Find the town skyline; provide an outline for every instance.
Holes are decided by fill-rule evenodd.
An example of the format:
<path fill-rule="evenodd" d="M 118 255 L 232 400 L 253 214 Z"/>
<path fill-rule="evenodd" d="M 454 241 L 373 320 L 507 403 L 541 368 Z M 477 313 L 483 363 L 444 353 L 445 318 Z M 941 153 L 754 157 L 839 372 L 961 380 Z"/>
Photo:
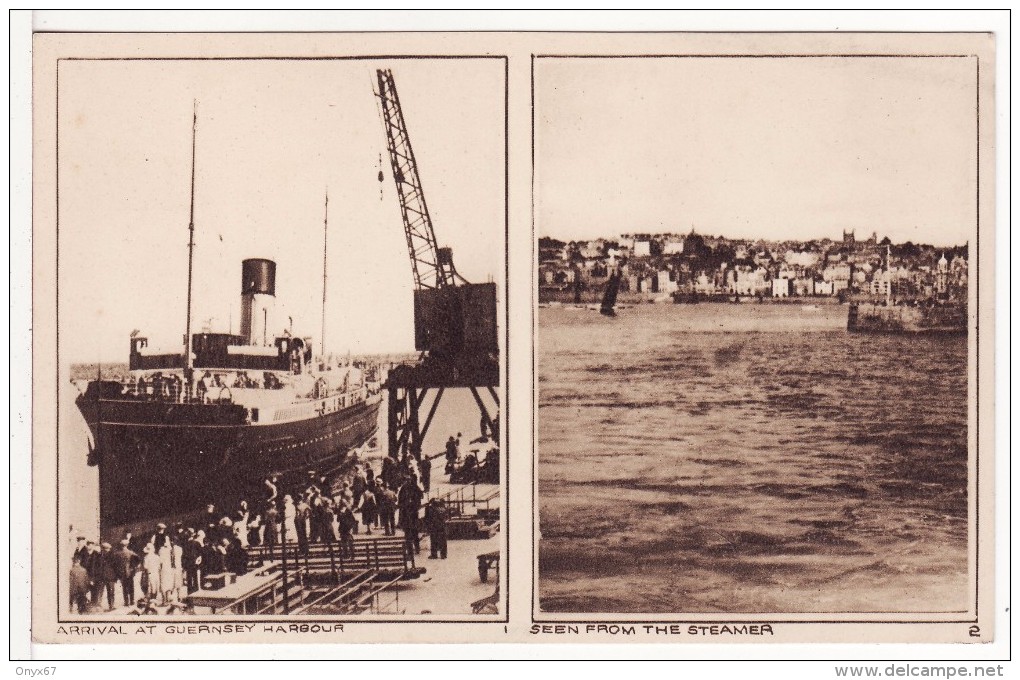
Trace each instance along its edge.
<path fill-rule="evenodd" d="M 895 239 L 878 229 L 868 228 L 839 228 L 812 236 L 782 237 L 761 233 L 744 235 L 732 234 L 723 229 L 702 228 L 695 224 L 685 228 L 681 227 L 673 229 L 645 229 L 631 228 L 624 230 L 608 228 L 604 231 L 579 238 L 566 238 L 554 229 L 538 232 L 537 239 L 553 239 L 569 243 L 591 242 L 597 240 L 614 240 L 631 236 L 666 237 L 670 236 L 681 237 L 694 233 L 707 238 L 724 239 L 730 241 L 781 243 L 805 243 L 829 241 L 835 243 L 841 241 L 843 232 L 852 232 L 859 238 L 865 239 L 877 234 L 878 240 L 888 237 L 893 245 L 910 243 L 938 248 L 955 248 L 967 246 L 971 240 L 965 235 L 961 235 L 961 240 L 940 242 L 930 239 L 926 240 L 924 232 L 918 232 L 917 238 Z"/>
<path fill-rule="evenodd" d="M 969 240 L 953 243 L 937 243 L 911 240 L 897 241 L 876 230 L 860 231 L 853 229 L 841 230 L 838 234 L 804 238 L 771 238 L 763 236 L 750 237 L 732 236 L 723 232 L 703 231 L 693 227 L 687 231 L 658 231 L 632 230 L 600 235 L 589 238 L 575 239 L 562 239 L 556 233 L 538 235 L 538 241 L 552 240 L 567 244 L 591 243 L 596 241 L 611 242 L 637 238 L 660 239 L 672 237 L 682 239 L 694 234 L 706 239 L 735 243 L 739 242 L 754 243 L 791 244 L 829 243 L 834 244 L 842 243 L 848 233 L 862 241 L 873 239 L 878 243 L 889 237 L 890 245 L 899 246 L 910 244 L 920 247 L 957 249 L 969 247 Z"/>
<path fill-rule="evenodd" d="M 600 291 L 614 270 L 621 276 L 620 291 L 650 299 L 650 295 L 790 297 L 844 297 L 862 292 L 873 295 L 931 299 L 935 296 L 966 297 L 969 245 L 937 246 L 931 244 L 895 243 L 887 237 L 879 238 L 877 232 L 859 239 L 853 230 L 845 230 L 841 239 L 784 240 L 778 241 L 739 239 L 699 234 L 622 234 L 618 237 L 566 242 L 545 236 L 538 240 L 539 300 L 545 302 L 561 299 L 579 301 L 583 291 Z"/>

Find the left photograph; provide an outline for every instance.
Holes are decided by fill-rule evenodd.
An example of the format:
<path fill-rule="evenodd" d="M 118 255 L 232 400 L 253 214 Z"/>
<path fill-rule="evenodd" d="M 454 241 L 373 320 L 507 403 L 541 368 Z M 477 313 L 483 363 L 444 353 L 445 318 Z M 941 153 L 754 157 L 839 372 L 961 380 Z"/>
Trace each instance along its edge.
<path fill-rule="evenodd" d="M 60 59 L 56 72 L 57 404 L 56 546 L 61 620 L 84 621 L 130 617 L 288 616 L 488 619 L 505 617 L 503 507 L 506 473 L 501 404 L 505 387 L 506 137 L 506 61 L 502 58 L 382 58 Z"/>

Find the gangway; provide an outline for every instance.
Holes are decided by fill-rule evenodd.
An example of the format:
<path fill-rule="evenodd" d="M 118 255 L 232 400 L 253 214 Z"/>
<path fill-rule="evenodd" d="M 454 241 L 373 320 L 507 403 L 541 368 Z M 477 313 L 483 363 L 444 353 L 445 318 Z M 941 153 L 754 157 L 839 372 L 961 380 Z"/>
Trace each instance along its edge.
<path fill-rule="evenodd" d="M 396 593 L 399 582 L 420 578 L 427 570 L 415 564 L 414 551 L 408 548 L 403 537 L 358 538 L 351 549 L 342 549 L 339 543 L 313 543 L 303 547 L 295 543 L 272 546 L 257 546 L 249 549 L 249 574 L 235 577 L 230 584 L 214 590 L 203 589 L 189 595 L 186 601 L 194 608 L 203 608 L 215 614 L 239 614 L 262 615 L 327 613 L 334 614 L 383 613 L 382 597 L 388 593 Z M 217 581 L 215 575 L 202 581 Z M 399 595 L 393 601 L 399 607 Z"/>

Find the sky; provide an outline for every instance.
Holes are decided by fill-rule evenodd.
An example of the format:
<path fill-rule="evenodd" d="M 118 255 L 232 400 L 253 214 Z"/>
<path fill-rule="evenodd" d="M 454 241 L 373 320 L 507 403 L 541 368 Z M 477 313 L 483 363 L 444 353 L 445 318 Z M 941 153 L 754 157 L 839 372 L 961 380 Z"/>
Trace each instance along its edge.
<path fill-rule="evenodd" d="M 853 229 L 861 239 L 875 232 L 896 242 L 912 241 L 940 245 L 964 244 L 976 230 L 976 67 L 972 58 L 755 58 L 536 59 L 535 73 L 535 200 L 537 234 L 571 241 L 638 232 L 696 232 L 742 238 L 805 240 L 842 237 L 842 229 Z"/>
<path fill-rule="evenodd" d="M 196 168 L 193 330 L 238 331 L 242 258 L 263 257 L 277 261 L 276 331 L 283 331 L 292 316 L 294 334 L 319 338 L 321 332 L 324 196 L 329 193 L 326 349 L 335 353 L 413 352 L 412 275 L 381 122 L 373 92 L 376 67 L 392 68 L 439 246 L 452 246 L 457 270 L 470 282 L 502 281 L 505 220 L 504 63 L 500 60 L 420 60 L 380 61 L 63 61 L 59 73 L 59 257 L 61 359 L 70 362 L 126 362 L 133 329 L 150 339 L 150 347 L 178 351 L 185 327 L 192 120 L 193 102 L 198 108 Z M 380 156 L 385 176 L 379 183 Z"/>

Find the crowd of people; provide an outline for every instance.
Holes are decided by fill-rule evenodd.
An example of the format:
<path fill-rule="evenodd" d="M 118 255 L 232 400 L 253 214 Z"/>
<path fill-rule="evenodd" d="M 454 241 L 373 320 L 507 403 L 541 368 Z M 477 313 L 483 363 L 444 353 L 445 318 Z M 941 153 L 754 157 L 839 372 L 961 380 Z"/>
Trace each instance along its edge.
<path fill-rule="evenodd" d="M 400 461 L 385 456 L 378 475 L 369 463 L 356 462 L 347 473 L 331 480 L 311 470 L 303 483 L 285 485 L 277 474 L 264 479 L 264 495 L 253 508 L 246 499 L 226 513 L 211 502 L 197 518 L 169 526 L 160 522 L 153 530 L 141 535 L 126 533 L 116 549 L 109 543 L 97 543 L 77 534 L 70 577 L 70 608 L 80 613 L 115 609 L 116 591 L 121 590 L 123 605 L 133 608 L 131 613 L 146 614 L 184 610 L 183 597 L 200 589 L 208 576 L 227 573 L 245 574 L 252 546 L 265 546 L 271 551 L 282 544 L 306 554 L 311 543 L 337 543 L 341 559 L 353 555 L 355 534 L 395 536 L 400 529 L 408 549 L 420 553 L 422 528 L 430 535 L 430 558 L 446 559 L 446 524 L 451 514 L 440 499 L 431 499 L 422 514 L 423 500 L 430 488 L 430 460 L 407 455 Z"/>

